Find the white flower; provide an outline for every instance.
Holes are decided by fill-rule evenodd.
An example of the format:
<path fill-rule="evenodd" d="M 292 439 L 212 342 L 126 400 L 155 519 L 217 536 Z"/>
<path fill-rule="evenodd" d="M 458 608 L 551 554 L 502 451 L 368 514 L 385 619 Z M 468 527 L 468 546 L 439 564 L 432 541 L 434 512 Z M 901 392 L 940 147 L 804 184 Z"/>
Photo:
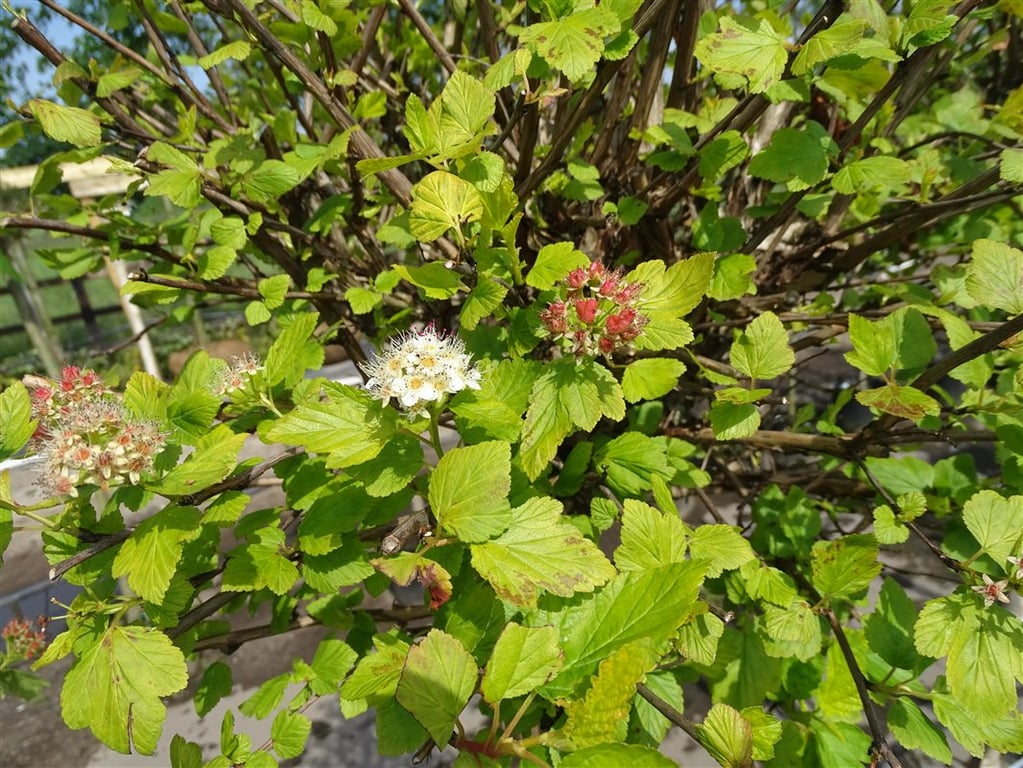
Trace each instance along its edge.
<path fill-rule="evenodd" d="M 978 592 L 983 596 L 985 607 L 989 607 L 996 601 L 1003 603 L 1009 603 L 1009 598 L 1004 591 L 1009 583 L 1005 580 L 995 582 L 986 574 L 982 574 L 983 584 L 973 586 L 972 590 Z"/>
<path fill-rule="evenodd" d="M 480 389 L 480 373 L 473 365 L 471 356 L 465 350 L 463 342 L 456 337 L 439 334 L 431 323 L 422 331 L 410 331 L 390 341 L 386 350 L 364 365 L 363 369 L 369 378 L 366 384 L 368 390 L 385 403 L 396 397 L 402 408 L 414 412 L 421 409 L 423 404 L 440 400 L 447 394 L 454 394 L 466 388 Z"/>

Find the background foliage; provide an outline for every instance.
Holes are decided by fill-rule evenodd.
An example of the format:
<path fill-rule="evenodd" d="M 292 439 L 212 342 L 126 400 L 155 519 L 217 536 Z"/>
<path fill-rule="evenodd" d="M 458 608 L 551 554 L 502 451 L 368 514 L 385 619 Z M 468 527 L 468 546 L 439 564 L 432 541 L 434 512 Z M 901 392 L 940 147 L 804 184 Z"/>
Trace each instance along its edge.
<path fill-rule="evenodd" d="M 339 693 L 345 715 L 376 709 L 381 752 L 401 754 L 451 742 L 465 765 L 669 764 L 655 749 L 674 723 L 723 765 L 857 765 L 917 750 L 948 764 L 955 754 L 1023 751 L 1017 684 L 1023 676 L 1023 626 L 1004 605 L 1023 582 L 1023 386 L 1019 334 L 1023 327 L 1023 100 L 1019 1 L 687 2 L 676 0 L 349 3 L 342 0 L 113 0 L 98 19 L 91 4 L 40 3 L 88 32 L 70 53 L 56 50 L 27 14 L 16 14 L 13 31 L 54 65 L 59 98 L 20 102 L 0 138 L 16 148 L 33 125 L 60 147 L 39 165 L 31 214 L 5 219 L 5 230 L 41 229 L 90 239 L 62 256 L 66 271 L 90 270 L 104 254 L 138 265 L 127 294 L 181 324 L 199 299 L 244 298 L 246 322 L 278 333 L 264 360 L 227 366 L 199 351 L 172 386 L 138 372 L 122 383 L 123 397 L 94 390 L 123 430 L 158 429 L 164 442 L 141 473 L 58 463 L 54 444 L 33 440 L 74 495 L 45 516 L 3 493 L 3 544 L 23 522 L 39 524 L 55 575 L 85 588 L 37 666 L 74 655 L 62 696 L 64 720 L 118 750 L 154 751 L 168 696 L 186 687 L 189 657 L 201 661 L 196 708 L 204 714 L 231 688 L 229 668 L 212 655 L 266 635 L 319 623 L 332 630 L 314 656 L 259 688 L 241 710 L 273 720 L 271 743 L 257 748 L 226 719 L 219 755 L 177 738 L 170 749 L 174 765 L 264 765 L 300 754 L 311 727 L 303 708 L 315 697 Z M 403 344 L 421 344 L 430 327 L 456 333 L 480 371 L 423 398 L 375 399 L 358 388 L 303 376 L 321 366 L 328 341 L 365 364 L 367 347 L 412 329 Z M 124 213 L 122 195 L 83 204 L 61 192 L 58 165 L 106 154 L 133 180 L 129 200 L 167 199 L 175 214 L 157 221 Z M 8 387 L 0 398 L 3 458 L 21 450 L 38 425 L 59 426 L 78 401 L 43 415 L 39 381 Z M 244 490 L 270 469 L 284 484 L 281 508 L 252 509 Z M 424 584 L 423 606 L 376 608 L 391 582 Z M 475 694 L 493 724 L 479 734 L 465 732 L 458 717 Z M 696 686 L 710 694 L 710 710 L 693 711 L 684 698 Z M 264 441 L 263 459 L 237 461 L 252 436 Z M 429 391 L 407 370 L 393 394 Z M 65 392 L 94 391 L 69 371 Z"/>

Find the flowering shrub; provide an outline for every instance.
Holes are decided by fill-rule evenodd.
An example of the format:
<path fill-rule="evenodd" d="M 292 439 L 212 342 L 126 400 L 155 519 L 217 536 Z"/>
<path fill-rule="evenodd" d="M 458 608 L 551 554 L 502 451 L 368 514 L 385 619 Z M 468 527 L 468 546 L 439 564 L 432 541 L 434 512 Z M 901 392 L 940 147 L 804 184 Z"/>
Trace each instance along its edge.
<path fill-rule="evenodd" d="M 75 104 L 31 97 L 0 136 L 8 144 L 28 118 L 61 147 L 35 174 L 32 213 L 4 218 L 4 233 L 47 228 L 91 243 L 39 254 L 70 279 L 110 257 L 138 265 L 122 291 L 169 327 L 199 307 L 232 299 L 274 338 L 264 357 L 221 362 L 199 349 L 171 384 L 139 371 L 108 392 L 95 373 L 68 369 L 60 381 L 14 382 L 0 394 L 0 461 L 41 450 L 51 499 L 26 505 L 0 473 L 0 545 L 25 526 L 39 529 L 53 575 L 83 588 L 35 667 L 70 658 L 60 697 L 63 719 L 117 750 L 153 754 L 158 765 L 261 768 L 300 755 L 313 727 L 305 708 L 319 696 L 336 696 L 346 717 L 374 709 L 379 751 L 424 757 L 449 744 L 461 766 L 669 766 L 661 747 L 673 727 L 723 767 L 897 765 L 907 749 L 948 765 L 962 753 L 1023 752 L 1020 597 L 1023 541 L 1023 259 L 1018 199 L 1023 191 L 1023 104 L 1012 42 L 1020 3 L 934 0 L 900 3 L 795 3 L 596 2 L 352 3 L 315 0 L 224 0 L 163 4 L 107 0 L 97 24 L 117 23 L 106 60 L 91 64 L 97 45 L 64 59 L 27 17 L 12 29 L 56 63 L 60 92 Z M 272 721 L 269 740 L 255 746 L 227 712 L 214 748 L 162 736 L 164 699 L 189 687 L 202 717 L 235 688 L 223 654 L 271 635 L 313 625 L 321 635 L 312 659 L 266 659 L 266 677 L 237 711 Z M 104 152 L 129 191 L 82 204 L 60 193 L 61 171 Z M 366 384 L 325 379 L 325 346 L 341 347 Z M 473 733 L 462 714 L 472 700 L 489 722 Z M 395 584 L 423 588 L 411 605 L 388 595 Z M 278 498 L 253 500 L 248 491 L 270 479 Z M 4 673 L 0 685 L 24 693 L 27 677 Z"/>
<path fill-rule="evenodd" d="M 32 449 L 45 458 L 46 464 L 41 480 L 58 495 L 76 497 L 80 486 L 95 485 L 105 490 L 122 483 L 138 484 L 142 476 L 150 472 L 155 458 L 163 449 L 166 436 L 154 421 L 134 418 L 127 412 L 116 395 L 105 388 L 96 372 L 68 365 L 63 371 L 60 383 L 32 376 L 29 381 L 32 403 L 32 415 L 38 422 L 32 438 Z"/>
<path fill-rule="evenodd" d="M 45 647 L 46 640 L 44 631 L 45 621 L 37 621 L 38 629 L 34 629 L 32 623 L 25 619 L 12 619 L 0 632 L 6 645 L 5 654 L 5 665 L 20 660 L 31 660 L 37 658 Z"/>
<path fill-rule="evenodd" d="M 467 388 L 479 390 L 480 371 L 472 365 L 471 356 L 465 353 L 463 343 L 457 337 L 441 335 L 431 323 L 422 331 L 411 331 L 389 342 L 387 351 L 362 366 L 368 378 L 366 386 L 372 394 L 386 403 L 393 398 L 406 410 L 415 412 Z"/>
<path fill-rule="evenodd" d="M 636 308 L 636 300 L 643 291 L 643 284 L 623 282 L 621 270 L 608 271 L 600 262 L 593 262 L 587 267 L 580 267 L 571 271 L 564 280 L 565 297 L 551 301 L 539 317 L 552 337 L 563 344 L 565 349 L 576 356 L 610 355 L 619 351 L 626 351 L 639 334 L 649 319 Z"/>
<path fill-rule="evenodd" d="M 20 668 L 30 661 L 39 657 L 46 645 L 45 627 L 47 622 L 44 617 L 39 617 L 35 623 L 35 628 L 29 620 L 19 618 L 11 619 L 0 632 L 5 646 L 0 654 L 0 695 L 14 694 L 28 700 L 34 700 L 42 696 L 48 686 L 45 681 Z"/>

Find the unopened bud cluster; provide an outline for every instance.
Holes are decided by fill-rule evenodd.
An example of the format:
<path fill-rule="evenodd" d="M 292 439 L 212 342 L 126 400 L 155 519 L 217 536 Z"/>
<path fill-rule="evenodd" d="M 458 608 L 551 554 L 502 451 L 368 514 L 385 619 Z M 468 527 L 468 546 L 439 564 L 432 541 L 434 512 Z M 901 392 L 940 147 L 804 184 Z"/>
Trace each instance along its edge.
<path fill-rule="evenodd" d="M 124 483 L 137 484 L 142 476 L 151 470 L 155 457 L 163 450 L 166 436 L 153 422 L 134 418 L 124 407 L 116 395 L 105 388 L 95 372 L 67 365 L 59 382 L 32 376 L 25 381 L 31 392 L 33 418 L 40 420 L 32 441 L 32 448 L 46 459 L 41 482 L 58 495 L 76 497 L 78 485 L 97 485 L 103 488 Z"/>
<path fill-rule="evenodd" d="M 11 619 L 0 633 L 5 641 L 5 653 L 9 660 L 30 660 L 38 657 L 45 647 L 46 641 L 44 628 L 45 623 L 41 617 L 38 621 L 40 628 L 36 630 L 27 619 Z"/>
<path fill-rule="evenodd" d="M 638 336 L 650 319 L 636 309 L 636 301 L 645 286 L 641 283 L 625 283 L 620 270 L 608 270 L 601 262 L 593 262 L 588 266 L 575 269 L 565 279 L 565 298 L 551 301 L 540 317 L 549 334 L 576 356 L 608 355 L 625 348 Z"/>
<path fill-rule="evenodd" d="M 425 404 L 438 401 L 449 394 L 454 394 L 465 389 L 480 389 L 480 374 L 460 339 L 440 333 L 431 324 L 421 331 L 410 331 L 389 342 L 387 349 L 363 366 L 363 370 L 369 377 L 366 386 L 371 393 L 385 402 L 396 399 L 402 408 L 413 412 L 422 410 Z"/>

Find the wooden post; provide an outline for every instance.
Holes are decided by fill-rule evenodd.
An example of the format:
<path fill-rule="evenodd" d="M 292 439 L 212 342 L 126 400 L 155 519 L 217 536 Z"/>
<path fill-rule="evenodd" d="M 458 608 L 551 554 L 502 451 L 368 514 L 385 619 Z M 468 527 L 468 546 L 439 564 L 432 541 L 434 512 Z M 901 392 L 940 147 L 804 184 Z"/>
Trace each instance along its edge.
<path fill-rule="evenodd" d="M 38 353 L 44 369 L 51 378 L 60 379 L 64 353 L 58 342 L 55 330 L 47 315 L 39 306 L 37 301 L 38 289 L 24 254 L 23 245 L 20 239 L 12 238 L 3 238 L 2 243 L 14 269 L 15 274 L 10 287 L 11 293 L 30 340 Z"/>

